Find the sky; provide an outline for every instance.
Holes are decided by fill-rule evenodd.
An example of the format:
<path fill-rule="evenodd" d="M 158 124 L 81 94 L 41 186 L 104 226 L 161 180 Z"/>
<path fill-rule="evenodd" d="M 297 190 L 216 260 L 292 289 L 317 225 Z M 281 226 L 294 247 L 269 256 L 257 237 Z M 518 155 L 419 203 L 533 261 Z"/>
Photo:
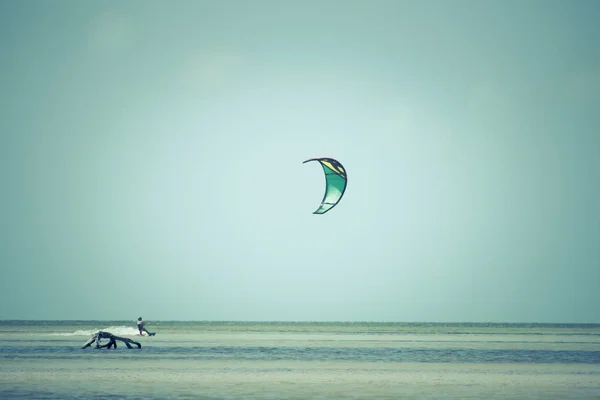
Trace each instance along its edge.
<path fill-rule="evenodd" d="M 0 10 L 0 319 L 161 320 L 488 322 L 545 322 L 600 323 L 600 23 L 599 1 L 346 0 L 44 1 L 2 0 Z M 323 171 L 317 163 L 301 163 L 312 157 L 332 157 L 343 163 L 349 178 L 343 201 L 325 215 L 314 215 L 325 190 Z"/>

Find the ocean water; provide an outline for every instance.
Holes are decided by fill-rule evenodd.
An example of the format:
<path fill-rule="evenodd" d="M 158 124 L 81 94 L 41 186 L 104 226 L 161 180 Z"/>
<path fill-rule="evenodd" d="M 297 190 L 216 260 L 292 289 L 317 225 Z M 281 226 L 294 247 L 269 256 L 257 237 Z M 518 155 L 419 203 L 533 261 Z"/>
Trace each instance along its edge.
<path fill-rule="evenodd" d="M 155 321 L 147 328 L 157 335 L 140 337 L 133 321 L 0 321 L 0 399 L 382 399 L 600 399 L 600 324 L 486 324 L 400 323 L 222 322 Z M 120 341 L 117 349 L 80 348 L 98 328 L 142 343 L 142 349 L 128 349 Z"/>

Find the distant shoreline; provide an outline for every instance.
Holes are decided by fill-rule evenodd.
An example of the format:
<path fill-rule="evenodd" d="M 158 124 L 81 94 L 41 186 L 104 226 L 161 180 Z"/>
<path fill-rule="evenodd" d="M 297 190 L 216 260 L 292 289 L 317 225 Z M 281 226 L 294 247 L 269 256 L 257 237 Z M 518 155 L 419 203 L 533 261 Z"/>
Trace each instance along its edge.
<path fill-rule="evenodd" d="M 153 323 L 183 324 L 184 325 L 194 324 L 199 325 L 251 325 L 255 324 L 268 325 L 370 325 L 397 326 L 420 326 L 477 327 L 600 327 L 600 323 L 591 322 L 587 323 L 575 322 L 404 322 L 380 321 L 275 321 L 215 320 L 158 320 L 150 320 Z M 131 324 L 133 320 L 108 320 L 98 319 L 80 320 L 76 319 L 72 320 L 26 319 L 0 319 L 0 324 L 58 324 L 85 324 L 108 323 Z"/>

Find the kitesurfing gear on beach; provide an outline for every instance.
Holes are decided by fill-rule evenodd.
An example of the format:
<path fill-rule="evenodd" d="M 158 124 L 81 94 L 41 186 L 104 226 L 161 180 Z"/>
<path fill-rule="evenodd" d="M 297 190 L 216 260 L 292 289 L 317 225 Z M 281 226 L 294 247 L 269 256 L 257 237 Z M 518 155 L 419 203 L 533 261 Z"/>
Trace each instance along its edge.
<path fill-rule="evenodd" d="M 82 346 L 82 350 L 88 347 L 93 343 L 96 343 L 96 349 L 105 348 L 109 348 L 114 347 L 115 350 L 117 347 L 116 341 L 118 340 L 124 342 L 127 347 L 131 349 L 132 348 L 131 344 L 135 344 L 139 348 L 141 348 L 141 344 L 132 340 L 132 339 L 116 336 L 108 332 L 98 330 L 93 333 L 91 338 Z M 109 341 L 106 345 L 101 345 L 101 339 L 109 339 Z"/>

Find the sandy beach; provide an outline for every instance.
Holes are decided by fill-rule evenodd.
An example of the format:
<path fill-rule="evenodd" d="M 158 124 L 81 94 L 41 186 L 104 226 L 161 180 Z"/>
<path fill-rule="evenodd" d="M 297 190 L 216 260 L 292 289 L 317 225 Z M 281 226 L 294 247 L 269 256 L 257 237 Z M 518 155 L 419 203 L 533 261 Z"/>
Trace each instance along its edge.
<path fill-rule="evenodd" d="M 78 398 L 123 396 L 127 398 L 224 399 L 395 399 L 402 398 L 465 399 L 600 399 L 600 366 L 594 365 L 528 365 L 388 363 L 324 362 L 269 362 L 217 361 L 205 362 L 183 361 L 150 362 L 131 360 L 97 360 L 92 363 L 83 360 L 79 362 L 69 362 L 68 367 L 64 362 L 14 361 L 1 367 L 0 384 L 5 395 L 17 394 L 24 388 L 35 391 L 45 398 Z"/>

